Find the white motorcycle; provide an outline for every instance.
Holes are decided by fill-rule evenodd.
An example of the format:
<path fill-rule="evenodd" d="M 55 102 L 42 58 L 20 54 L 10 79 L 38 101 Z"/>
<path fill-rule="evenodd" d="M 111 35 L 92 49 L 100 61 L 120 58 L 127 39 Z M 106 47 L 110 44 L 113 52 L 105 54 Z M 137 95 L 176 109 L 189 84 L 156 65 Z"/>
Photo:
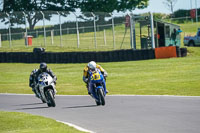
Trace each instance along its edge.
<path fill-rule="evenodd" d="M 38 82 L 35 89 L 37 94 L 35 95 L 39 96 L 37 97 L 41 99 L 43 103 L 47 103 L 48 107 L 54 107 L 56 106 L 55 101 L 55 96 L 56 92 L 54 80 L 53 79 L 48 73 L 45 72 L 41 73 L 38 77 Z"/>

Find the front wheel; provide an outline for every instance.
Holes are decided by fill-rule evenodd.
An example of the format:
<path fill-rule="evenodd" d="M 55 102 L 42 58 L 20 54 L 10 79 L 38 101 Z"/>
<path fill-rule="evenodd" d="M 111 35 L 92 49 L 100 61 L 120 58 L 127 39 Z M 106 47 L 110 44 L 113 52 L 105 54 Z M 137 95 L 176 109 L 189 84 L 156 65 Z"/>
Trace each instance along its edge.
<path fill-rule="evenodd" d="M 99 100 L 100 104 L 104 106 L 105 104 L 105 102 L 104 93 L 102 89 L 99 89 L 98 92 L 99 96 Z"/>
<path fill-rule="evenodd" d="M 48 107 L 55 107 L 56 106 L 53 94 L 52 90 L 47 90 L 47 103 Z"/>
<path fill-rule="evenodd" d="M 46 102 L 42 97 L 41 100 L 43 103 L 47 103 Z"/>
<path fill-rule="evenodd" d="M 96 101 L 96 105 L 98 106 L 102 104 L 98 101 Z"/>

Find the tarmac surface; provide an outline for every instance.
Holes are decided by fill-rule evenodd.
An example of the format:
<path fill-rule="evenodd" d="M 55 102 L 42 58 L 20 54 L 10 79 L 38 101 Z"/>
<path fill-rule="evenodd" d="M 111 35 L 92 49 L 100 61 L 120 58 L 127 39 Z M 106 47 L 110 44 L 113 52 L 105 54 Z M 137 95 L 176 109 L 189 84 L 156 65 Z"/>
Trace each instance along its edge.
<path fill-rule="evenodd" d="M 24 112 L 51 118 L 56 120 L 73 124 L 88 130 L 92 132 L 99 133 L 200 133 L 200 97 L 192 97 L 170 96 L 122 96 L 106 96 L 106 106 L 96 106 L 95 100 L 88 96 L 56 96 L 56 107 L 49 108 L 38 99 L 33 95 L 0 94 L 0 111 Z"/>

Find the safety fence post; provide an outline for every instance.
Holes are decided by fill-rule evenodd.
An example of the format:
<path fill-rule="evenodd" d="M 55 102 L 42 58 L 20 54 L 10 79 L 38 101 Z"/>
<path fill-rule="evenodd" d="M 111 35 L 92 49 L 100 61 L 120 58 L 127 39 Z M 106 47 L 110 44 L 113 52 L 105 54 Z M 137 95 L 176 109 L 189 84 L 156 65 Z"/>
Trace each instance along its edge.
<path fill-rule="evenodd" d="M 94 38 L 95 46 L 95 50 L 97 48 L 97 44 L 96 35 L 96 25 L 95 18 L 95 14 L 94 14 L 91 12 L 92 15 L 94 20 Z"/>
<path fill-rule="evenodd" d="M 133 34 L 133 23 L 134 19 L 133 21 L 134 17 L 131 16 L 133 15 L 128 14 L 128 15 L 130 18 L 130 35 L 131 47 L 134 51 L 135 48 L 134 47 Z"/>
<path fill-rule="evenodd" d="M 107 43 L 106 40 L 106 32 L 104 28 L 104 43 L 105 47 Z"/>
<path fill-rule="evenodd" d="M 54 30 L 51 30 L 51 45 L 55 44 L 54 43 Z"/>
<path fill-rule="evenodd" d="M 10 16 L 7 12 L 6 15 L 8 16 L 9 24 L 9 46 L 11 49 L 12 45 L 12 40 L 11 33 L 11 29 Z"/>
<path fill-rule="evenodd" d="M 24 16 L 25 22 L 25 36 L 24 36 L 26 41 L 25 42 L 26 47 L 28 47 L 28 39 L 27 35 L 28 37 L 27 27 L 26 14 L 23 12 L 22 12 Z"/>
<path fill-rule="evenodd" d="M 117 48 L 116 47 L 115 40 L 115 34 L 114 23 L 114 19 L 112 14 L 110 14 L 112 18 L 112 26 L 113 38 L 113 49 Z"/>
<path fill-rule="evenodd" d="M 43 18 L 43 22 L 44 34 L 44 45 L 46 48 L 46 36 L 45 23 L 45 17 L 43 12 L 41 11 L 39 12 L 42 14 Z"/>
<path fill-rule="evenodd" d="M 80 45 L 80 41 L 79 30 L 78 21 L 77 16 L 74 12 L 71 12 L 75 15 L 76 19 L 76 24 L 77 38 L 77 47 L 78 49 Z"/>
<path fill-rule="evenodd" d="M 196 10 L 196 23 L 198 23 L 198 11 L 197 4 L 197 0 L 195 0 Z"/>
<path fill-rule="evenodd" d="M 150 11 L 150 17 L 151 31 L 151 38 L 152 48 L 154 49 L 155 48 L 155 44 L 154 33 L 154 24 L 153 15 Z"/>
<path fill-rule="evenodd" d="M 62 29 L 61 20 L 61 16 L 59 12 L 56 13 L 59 15 L 59 19 L 60 31 L 60 47 L 63 47 L 62 42 Z"/>

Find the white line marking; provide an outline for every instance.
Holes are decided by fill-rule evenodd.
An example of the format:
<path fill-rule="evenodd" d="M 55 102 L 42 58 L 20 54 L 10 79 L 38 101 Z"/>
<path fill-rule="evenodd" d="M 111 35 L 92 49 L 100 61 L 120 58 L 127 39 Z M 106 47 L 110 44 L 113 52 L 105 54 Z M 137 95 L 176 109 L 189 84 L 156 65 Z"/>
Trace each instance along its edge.
<path fill-rule="evenodd" d="M 55 121 L 60 122 L 69 126 L 73 127 L 78 130 L 81 131 L 91 133 L 95 133 L 95 132 L 85 129 L 76 125 L 70 123 L 57 120 Z"/>

